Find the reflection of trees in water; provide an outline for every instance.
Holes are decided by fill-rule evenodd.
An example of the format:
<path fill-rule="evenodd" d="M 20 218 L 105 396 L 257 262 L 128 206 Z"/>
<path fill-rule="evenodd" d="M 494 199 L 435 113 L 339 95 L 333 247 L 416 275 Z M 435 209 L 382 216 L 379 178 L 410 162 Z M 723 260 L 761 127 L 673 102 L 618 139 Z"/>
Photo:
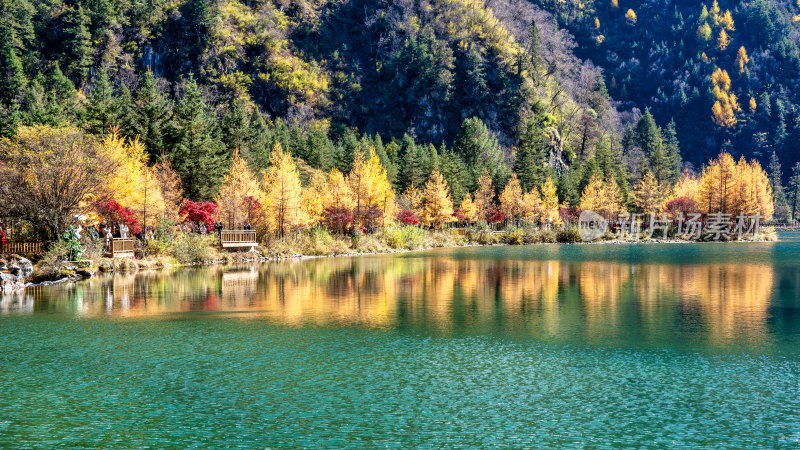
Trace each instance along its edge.
<path fill-rule="evenodd" d="M 747 264 L 716 264 L 689 266 L 592 261 L 582 262 L 474 259 L 457 259 L 449 257 L 389 257 L 327 258 L 278 262 L 252 267 L 212 267 L 163 273 L 145 273 L 110 276 L 65 288 L 77 313 L 92 315 L 146 315 L 197 310 L 242 311 L 288 324 L 313 323 L 338 323 L 382 327 L 417 327 L 442 331 L 484 332 L 521 330 L 526 333 L 545 336 L 572 335 L 599 339 L 630 337 L 654 339 L 673 335 L 685 323 L 711 339 L 730 338 L 744 332 L 750 337 L 765 335 L 773 280 L 772 267 Z M 56 296 L 59 291 L 55 286 L 48 295 Z"/>

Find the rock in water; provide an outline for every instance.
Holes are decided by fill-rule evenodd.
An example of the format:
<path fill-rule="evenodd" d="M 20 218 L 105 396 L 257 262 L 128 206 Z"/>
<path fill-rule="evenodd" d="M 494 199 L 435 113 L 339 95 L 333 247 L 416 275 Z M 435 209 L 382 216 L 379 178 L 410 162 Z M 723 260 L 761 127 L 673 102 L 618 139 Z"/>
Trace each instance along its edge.
<path fill-rule="evenodd" d="M 33 266 L 30 260 L 22 257 L 12 257 L 8 264 L 4 267 L 5 271 L 0 272 L 0 292 L 5 291 L 11 291 L 24 288 L 26 280 L 33 273 Z"/>

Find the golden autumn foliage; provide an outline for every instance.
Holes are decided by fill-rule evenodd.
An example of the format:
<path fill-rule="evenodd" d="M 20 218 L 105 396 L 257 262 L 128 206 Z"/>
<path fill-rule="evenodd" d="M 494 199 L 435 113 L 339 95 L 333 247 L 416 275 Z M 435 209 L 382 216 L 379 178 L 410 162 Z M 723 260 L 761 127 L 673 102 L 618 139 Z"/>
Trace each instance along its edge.
<path fill-rule="evenodd" d="M 628 9 L 625 15 L 625 17 L 629 24 L 634 24 L 637 22 L 637 18 L 636 14 L 632 9 Z"/>
<path fill-rule="evenodd" d="M 724 14 L 719 17 L 719 25 L 725 30 L 731 31 L 735 31 L 735 25 L 731 14 L 729 10 L 726 10 Z"/>
<path fill-rule="evenodd" d="M 308 217 L 302 207 L 301 201 L 303 192 L 300 180 L 300 175 L 296 165 L 290 153 L 284 152 L 280 144 L 276 142 L 270 157 L 270 167 L 263 175 L 263 188 L 262 207 L 265 212 L 266 220 L 269 231 L 277 235 L 282 236 L 287 232 L 306 225 L 308 221 Z"/>
<path fill-rule="evenodd" d="M 594 24 L 596 29 L 599 29 L 600 27 L 600 22 L 598 18 L 596 16 L 594 19 Z"/>
<path fill-rule="evenodd" d="M 421 216 L 422 212 L 421 208 L 423 200 L 423 194 L 413 183 L 402 193 L 402 199 L 405 204 L 404 206 L 413 212 L 419 217 Z"/>
<path fill-rule="evenodd" d="M 478 188 L 475 194 L 474 203 L 476 211 L 476 216 L 480 218 L 485 217 L 487 213 L 494 203 L 494 189 L 492 184 L 492 180 L 487 171 L 484 170 L 478 181 Z"/>
<path fill-rule="evenodd" d="M 525 220 L 531 222 L 541 222 L 543 215 L 543 202 L 538 188 L 534 186 L 530 192 L 524 194 L 523 198 L 524 216 Z"/>
<path fill-rule="evenodd" d="M 696 200 L 702 212 L 707 213 L 728 213 L 735 217 L 741 213 L 748 216 L 759 214 L 766 220 L 770 220 L 774 212 L 773 195 L 767 174 L 756 160 L 748 162 L 742 157 L 737 164 L 729 153 L 723 153 L 716 159 L 712 160 L 704 170 L 700 179 Z"/>
<path fill-rule="evenodd" d="M 246 202 L 246 197 L 259 198 L 263 197 L 258 181 L 245 160 L 240 157 L 238 150 L 234 150 L 231 167 L 223 179 L 219 192 L 215 198 L 215 202 L 219 205 L 220 218 L 225 222 L 225 226 L 230 229 L 237 229 L 242 227 L 251 219 L 248 214 Z"/>
<path fill-rule="evenodd" d="M 353 209 L 354 205 L 354 198 L 350 186 L 344 176 L 339 170 L 334 168 L 328 175 L 326 190 L 323 203 L 324 208 L 336 208 Z"/>
<path fill-rule="evenodd" d="M 612 8 L 617 8 L 619 7 L 618 0 L 611 0 L 611 4 Z"/>
<path fill-rule="evenodd" d="M 708 42 L 711 39 L 712 33 L 711 27 L 705 22 L 699 26 L 697 30 L 697 35 L 700 40 L 704 42 Z"/>
<path fill-rule="evenodd" d="M 354 205 L 354 221 L 361 225 L 372 225 L 367 223 L 370 215 L 369 210 L 376 208 L 381 211 L 384 223 L 389 218 L 394 217 L 395 206 L 395 195 L 391 183 L 388 179 L 386 169 L 381 165 L 379 157 L 371 149 L 368 160 L 362 152 L 357 151 L 351 171 L 346 178 L 352 194 L 352 201 Z"/>
<path fill-rule="evenodd" d="M 507 220 L 512 220 L 522 218 L 525 214 L 525 210 L 521 185 L 516 173 L 514 173 L 502 192 L 499 198 L 500 202 L 501 211 Z"/>
<path fill-rule="evenodd" d="M 717 48 L 722 51 L 726 50 L 731 40 L 724 28 L 720 30 L 717 40 Z"/>
<path fill-rule="evenodd" d="M 754 97 L 751 97 L 749 101 L 749 106 L 751 113 L 756 111 L 757 105 L 756 101 Z"/>
<path fill-rule="evenodd" d="M 559 213 L 559 206 L 556 186 L 551 177 L 549 175 L 542 188 L 542 198 L 541 221 L 556 224 L 560 223 L 561 221 Z"/>
<path fill-rule="evenodd" d="M 741 46 L 737 53 L 736 64 L 739 69 L 739 73 L 743 73 L 746 65 L 749 61 L 749 57 L 747 53 L 745 47 Z"/>
<path fill-rule="evenodd" d="M 118 164 L 117 170 L 112 174 L 104 185 L 107 190 L 107 195 L 121 205 L 131 209 L 139 220 L 146 223 L 148 217 L 161 216 L 165 215 L 165 203 L 163 198 L 159 179 L 152 168 L 147 165 L 147 157 L 144 146 L 138 138 L 128 139 L 120 136 L 118 128 L 114 128 L 103 141 L 103 145 L 116 160 Z"/>
<path fill-rule="evenodd" d="M 640 211 L 646 214 L 653 213 L 658 213 L 661 208 L 664 199 L 663 190 L 654 175 L 651 171 L 647 171 L 636 184 L 634 188 L 634 198 L 636 206 Z"/>
<path fill-rule="evenodd" d="M 471 223 L 475 221 L 477 216 L 477 211 L 474 203 L 470 194 L 467 193 L 461 203 L 459 207 L 460 212 L 464 217 L 466 221 Z"/>
<path fill-rule="evenodd" d="M 309 225 L 314 225 L 322 221 L 325 209 L 325 204 L 329 189 L 328 184 L 328 175 L 319 170 L 314 170 L 311 175 L 309 184 L 304 190 L 301 197 L 301 204 L 303 209 L 309 220 Z"/>
<path fill-rule="evenodd" d="M 594 174 L 587 185 L 584 189 L 581 196 L 580 206 L 581 210 L 591 210 L 601 215 L 607 219 L 614 219 L 619 214 L 625 212 L 619 201 L 619 188 L 613 177 L 604 182 L 598 174 Z"/>
<path fill-rule="evenodd" d="M 700 184 L 700 178 L 686 170 L 684 170 L 670 193 L 664 200 L 664 204 L 676 198 L 684 197 L 694 199 L 697 195 Z"/>
<path fill-rule="evenodd" d="M 449 188 L 443 176 L 438 170 L 434 170 L 431 174 L 426 184 L 423 196 L 424 204 L 420 219 L 425 225 L 438 229 L 444 224 L 452 221 L 453 206 L 449 194 Z"/>
<path fill-rule="evenodd" d="M 165 216 L 173 219 L 177 219 L 183 196 L 182 182 L 179 176 L 172 166 L 165 153 L 162 153 L 157 162 L 153 168 L 158 180 L 164 201 L 165 211 Z"/>
<path fill-rule="evenodd" d="M 736 95 L 730 92 L 731 82 L 728 72 L 717 67 L 711 78 L 713 88 L 712 92 L 715 98 L 715 102 L 712 107 L 712 119 L 717 125 L 729 128 L 735 126 L 737 122 L 736 113 L 741 111 Z"/>

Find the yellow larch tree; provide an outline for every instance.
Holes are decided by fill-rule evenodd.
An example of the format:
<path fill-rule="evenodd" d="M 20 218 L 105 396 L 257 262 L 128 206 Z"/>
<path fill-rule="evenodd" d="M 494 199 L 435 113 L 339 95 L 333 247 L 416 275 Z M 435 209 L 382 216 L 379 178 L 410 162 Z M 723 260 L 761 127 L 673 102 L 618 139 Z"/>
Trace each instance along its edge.
<path fill-rule="evenodd" d="M 735 126 L 737 122 L 736 113 L 741 111 L 736 95 L 730 92 L 731 81 L 727 71 L 717 68 L 712 75 L 712 83 L 713 87 L 712 92 L 716 100 L 712 107 L 712 118 L 715 123 L 720 126 L 729 127 Z"/>
<path fill-rule="evenodd" d="M 632 25 L 636 24 L 637 20 L 637 18 L 636 14 L 632 9 L 628 9 L 625 15 L 626 21 L 627 19 L 628 24 Z"/>
<path fill-rule="evenodd" d="M 471 223 L 475 221 L 477 216 L 476 206 L 472 199 L 471 194 L 467 193 L 461 203 L 459 207 L 459 211 L 463 216 L 466 222 Z"/>
<path fill-rule="evenodd" d="M 617 184 L 613 177 L 604 182 L 598 174 L 594 174 L 585 188 L 581 195 L 580 208 L 583 210 L 590 210 L 595 212 L 610 220 L 615 219 L 618 214 L 625 212 L 625 210 L 619 202 L 620 192 Z"/>
<path fill-rule="evenodd" d="M 354 207 L 354 197 L 350 186 L 342 173 L 334 167 L 328 175 L 326 190 L 324 197 L 323 207 L 326 209 L 345 209 L 352 210 Z"/>
<path fill-rule="evenodd" d="M 719 24 L 724 30 L 731 31 L 735 31 L 735 26 L 734 21 L 731 14 L 729 10 L 726 10 L 725 13 L 720 16 L 719 20 Z"/>
<path fill-rule="evenodd" d="M 664 205 L 668 202 L 676 198 L 684 197 L 696 200 L 696 199 L 700 184 L 700 178 L 687 170 L 684 170 L 681 174 L 677 182 L 673 187 L 669 195 L 665 198 L 663 203 Z"/>
<path fill-rule="evenodd" d="M 164 214 L 171 219 L 177 219 L 183 198 L 182 182 L 179 176 L 172 166 L 165 153 L 162 153 L 153 169 L 158 181 L 164 202 L 165 209 Z"/>
<path fill-rule="evenodd" d="M 262 208 L 264 209 L 268 228 L 271 232 L 279 236 L 283 236 L 288 232 L 305 226 L 308 222 L 308 218 L 303 209 L 301 202 L 303 191 L 301 184 L 299 171 L 291 154 L 283 150 L 280 144 L 276 143 L 271 152 L 269 169 L 263 175 L 263 193 Z"/>
<path fill-rule="evenodd" d="M 388 179 L 386 170 L 382 165 L 379 158 L 371 148 L 368 159 L 362 152 L 357 151 L 351 171 L 348 175 L 347 180 L 353 195 L 354 213 L 354 221 L 363 226 L 374 226 L 381 217 L 384 223 L 394 217 L 395 207 L 395 195 L 391 183 Z M 376 210 L 380 212 L 380 217 L 374 217 Z"/>
<path fill-rule="evenodd" d="M 301 199 L 302 207 L 309 220 L 309 225 L 313 226 L 319 223 L 323 220 L 329 189 L 328 180 L 328 175 L 320 170 L 313 170 L 308 186 L 304 189 Z"/>
<path fill-rule="evenodd" d="M 246 202 L 246 197 L 259 198 L 263 196 L 258 182 L 245 160 L 240 157 L 238 150 L 234 150 L 231 166 L 228 172 L 224 177 L 219 191 L 214 201 L 219 205 L 220 218 L 228 229 L 239 229 L 251 220 L 248 214 L 248 208 Z"/>
<path fill-rule="evenodd" d="M 552 178 L 549 175 L 542 187 L 542 201 L 541 218 L 542 222 L 546 222 L 556 224 L 561 223 L 559 212 L 559 205 L 556 186 Z"/>
<path fill-rule="evenodd" d="M 722 153 L 717 159 L 710 161 L 709 165 L 704 168 L 700 180 L 696 200 L 701 211 L 705 213 L 729 212 L 733 202 L 733 197 L 736 187 L 736 164 L 729 153 Z"/>
<path fill-rule="evenodd" d="M 749 61 L 749 57 L 744 46 L 741 46 L 737 53 L 736 64 L 738 66 L 740 74 L 743 73 L 746 65 Z"/>
<path fill-rule="evenodd" d="M 523 202 L 523 193 L 520 182 L 515 172 L 513 173 L 511 178 L 506 185 L 499 198 L 501 211 L 503 214 L 506 220 L 512 220 L 524 218 L 525 210 Z"/>
<path fill-rule="evenodd" d="M 438 229 L 444 224 L 452 221 L 453 207 L 449 194 L 449 188 L 447 183 L 444 178 L 438 170 L 434 170 L 431 174 L 426 184 L 423 196 L 424 203 L 420 220 L 426 225 Z"/>
<path fill-rule="evenodd" d="M 611 4 L 612 8 L 617 8 L 619 7 L 618 0 L 611 0 Z"/>
<path fill-rule="evenodd" d="M 756 111 L 757 105 L 756 101 L 754 97 L 750 97 L 749 104 L 750 112 L 752 113 Z"/>
<path fill-rule="evenodd" d="M 771 219 L 774 212 L 774 199 L 768 176 L 756 159 L 748 163 L 742 156 L 736 165 L 735 173 L 736 183 L 731 206 L 728 211 L 735 217 L 740 214 L 751 216 L 758 214 L 765 220 Z"/>
<path fill-rule="evenodd" d="M 478 188 L 475 194 L 474 202 L 476 213 L 476 217 L 481 218 L 485 218 L 489 210 L 494 204 L 494 199 L 495 193 L 491 178 L 488 174 L 488 171 L 484 170 L 478 181 Z"/>
<path fill-rule="evenodd" d="M 634 191 L 634 197 L 635 203 L 638 209 L 645 214 L 658 213 L 664 200 L 663 190 L 652 172 L 648 170 L 644 173 L 642 177 L 635 186 Z"/>
<path fill-rule="evenodd" d="M 712 6 L 709 12 L 712 21 L 715 26 L 718 26 L 720 22 L 720 8 L 717 0 L 713 0 Z"/>
<path fill-rule="evenodd" d="M 523 197 L 524 217 L 526 221 L 533 223 L 541 221 L 543 209 L 543 202 L 538 187 L 534 186 L 529 192 L 524 194 Z"/>
<path fill-rule="evenodd" d="M 724 28 L 720 30 L 717 40 L 717 48 L 722 51 L 726 50 L 731 40 Z"/>
<path fill-rule="evenodd" d="M 144 225 L 150 225 L 149 218 L 165 215 L 165 205 L 159 180 L 152 168 L 147 165 L 147 157 L 144 146 L 138 138 L 128 139 L 120 136 L 118 127 L 114 127 L 104 140 L 103 145 L 115 159 L 119 165 L 115 173 L 111 176 L 106 185 L 108 193 L 108 198 L 112 198 L 121 205 L 130 209 Z"/>
<path fill-rule="evenodd" d="M 402 193 L 402 199 L 406 206 L 418 217 L 421 217 L 422 211 L 423 197 L 423 193 L 412 184 Z"/>
<path fill-rule="evenodd" d="M 711 27 L 705 22 L 699 26 L 697 30 L 697 35 L 700 40 L 704 42 L 709 42 L 712 36 L 712 32 Z"/>

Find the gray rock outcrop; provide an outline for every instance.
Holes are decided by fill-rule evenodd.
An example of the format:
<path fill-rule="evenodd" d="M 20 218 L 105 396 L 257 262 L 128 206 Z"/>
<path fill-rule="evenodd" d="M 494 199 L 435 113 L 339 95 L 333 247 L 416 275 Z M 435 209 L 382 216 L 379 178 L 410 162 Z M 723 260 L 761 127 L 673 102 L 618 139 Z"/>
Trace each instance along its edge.
<path fill-rule="evenodd" d="M 0 263 L 0 292 L 8 292 L 24 288 L 27 279 L 33 272 L 33 266 L 30 260 L 23 257 L 14 256 L 6 263 Z"/>

